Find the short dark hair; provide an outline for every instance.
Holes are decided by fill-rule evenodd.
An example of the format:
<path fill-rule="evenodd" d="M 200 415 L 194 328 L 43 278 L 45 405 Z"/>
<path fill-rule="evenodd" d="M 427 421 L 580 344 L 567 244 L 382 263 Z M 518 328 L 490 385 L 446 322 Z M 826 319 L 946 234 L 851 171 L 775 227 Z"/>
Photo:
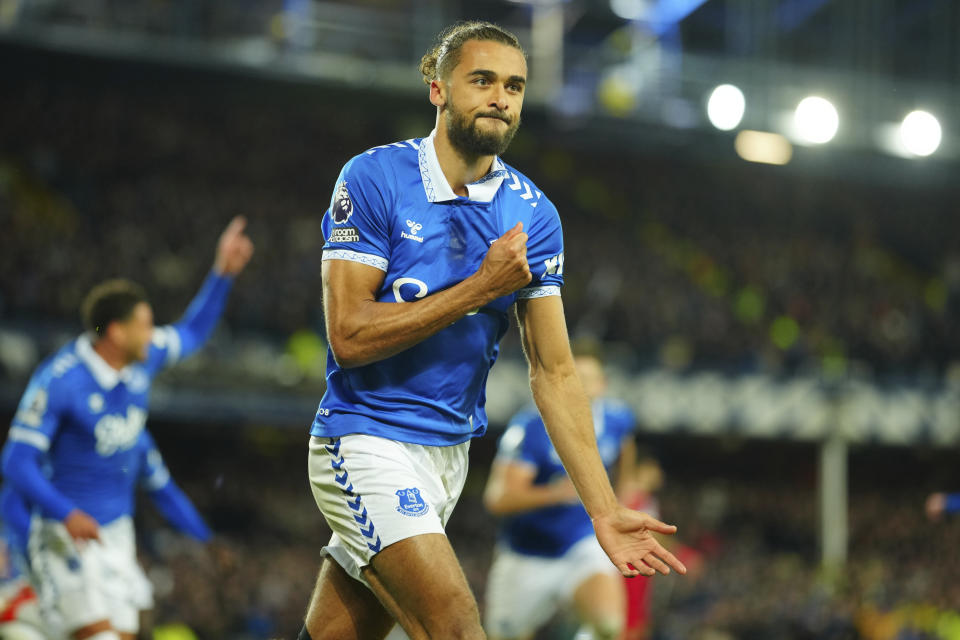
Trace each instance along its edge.
<path fill-rule="evenodd" d="M 429 85 L 433 80 L 445 77 L 459 62 L 461 49 L 464 43 L 471 40 L 499 42 L 517 49 L 526 57 L 518 38 L 512 33 L 493 23 L 482 21 L 465 21 L 456 23 L 439 33 L 435 43 L 427 53 L 422 56 L 419 68 L 425 83 Z"/>
<path fill-rule="evenodd" d="M 131 281 L 123 279 L 112 279 L 96 285 L 86 296 L 81 306 L 81 316 L 85 329 L 100 337 L 104 336 L 110 323 L 129 319 L 136 305 L 142 302 L 147 302 L 146 292 L 141 286 Z"/>

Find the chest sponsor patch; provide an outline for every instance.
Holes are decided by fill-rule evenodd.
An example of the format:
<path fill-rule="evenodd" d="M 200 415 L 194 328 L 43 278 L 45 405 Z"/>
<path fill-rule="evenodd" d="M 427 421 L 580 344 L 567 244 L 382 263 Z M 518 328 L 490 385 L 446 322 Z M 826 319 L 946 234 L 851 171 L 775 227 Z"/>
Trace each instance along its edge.
<path fill-rule="evenodd" d="M 341 243 L 358 242 L 360 239 L 357 227 L 339 227 L 337 228 L 333 228 L 327 241 L 333 243 Z"/>

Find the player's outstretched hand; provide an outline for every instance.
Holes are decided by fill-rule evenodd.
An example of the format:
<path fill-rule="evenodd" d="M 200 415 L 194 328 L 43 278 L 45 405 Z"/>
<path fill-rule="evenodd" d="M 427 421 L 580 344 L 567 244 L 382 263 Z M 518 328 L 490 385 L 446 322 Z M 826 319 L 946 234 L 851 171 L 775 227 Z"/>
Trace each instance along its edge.
<path fill-rule="evenodd" d="M 528 284 L 532 278 L 526 256 L 528 235 L 523 232 L 522 221 L 517 224 L 492 243 L 477 273 L 494 299 L 510 294 Z"/>
<path fill-rule="evenodd" d="M 229 223 L 219 238 L 214 268 L 217 273 L 222 275 L 235 276 L 243 270 L 253 254 L 254 246 L 251 240 L 244 232 L 247 220 L 242 216 L 236 216 Z"/>
<path fill-rule="evenodd" d="M 598 541 L 611 560 L 625 577 L 634 577 L 640 575 L 651 576 L 658 572 L 667 575 L 671 568 L 682 574 L 686 574 L 686 567 L 671 553 L 658 542 L 653 534 L 672 534 L 676 532 L 676 526 L 666 524 L 644 513 L 621 506 L 610 514 L 592 519 Z"/>
<path fill-rule="evenodd" d="M 73 539 L 78 541 L 83 540 L 100 540 L 99 535 L 99 526 L 96 520 L 80 509 L 73 509 L 64 520 L 64 524 L 68 532 Z"/>

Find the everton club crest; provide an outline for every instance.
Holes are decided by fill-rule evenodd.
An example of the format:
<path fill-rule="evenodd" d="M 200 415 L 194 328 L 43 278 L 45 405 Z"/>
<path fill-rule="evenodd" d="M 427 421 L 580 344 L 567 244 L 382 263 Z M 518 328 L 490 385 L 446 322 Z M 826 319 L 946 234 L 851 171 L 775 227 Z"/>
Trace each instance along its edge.
<path fill-rule="evenodd" d="M 430 507 L 422 499 L 419 488 L 398 489 L 395 493 L 398 497 L 399 504 L 396 508 L 401 514 L 414 517 L 419 517 L 425 515 Z"/>

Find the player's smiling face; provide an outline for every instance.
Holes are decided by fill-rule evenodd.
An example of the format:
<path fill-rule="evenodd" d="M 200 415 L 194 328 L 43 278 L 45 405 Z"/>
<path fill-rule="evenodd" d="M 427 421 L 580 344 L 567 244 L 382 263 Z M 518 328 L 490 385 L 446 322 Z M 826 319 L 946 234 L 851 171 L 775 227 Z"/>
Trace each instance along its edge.
<path fill-rule="evenodd" d="M 527 72 L 526 61 L 518 49 L 498 42 L 469 40 L 460 48 L 460 60 L 445 82 L 446 86 L 444 112 L 446 131 L 452 145 L 463 154 L 470 156 L 499 155 L 506 151 L 519 126 Z"/>

